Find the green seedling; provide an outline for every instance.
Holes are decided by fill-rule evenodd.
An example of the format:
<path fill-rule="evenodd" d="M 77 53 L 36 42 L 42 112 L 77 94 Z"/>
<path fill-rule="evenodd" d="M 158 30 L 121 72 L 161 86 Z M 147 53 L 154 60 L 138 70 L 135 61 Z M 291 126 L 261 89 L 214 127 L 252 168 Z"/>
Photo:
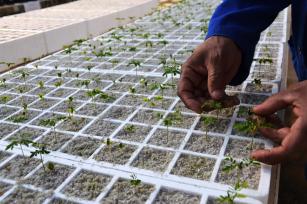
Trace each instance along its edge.
<path fill-rule="evenodd" d="M 79 82 L 79 85 L 82 87 L 87 87 L 85 88 L 89 89 L 89 84 L 92 82 L 89 80 L 81 80 L 83 81 Z"/>
<path fill-rule="evenodd" d="M 123 143 L 119 143 L 118 147 L 121 149 L 125 148 L 124 147 L 124 144 Z"/>
<path fill-rule="evenodd" d="M 141 65 L 141 61 L 133 59 L 128 63 L 128 66 L 133 65 L 135 67 L 136 75 L 137 77 L 137 73 L 138 67 L 142 66 Z"/>
<path fill-rule="evenodd" d="M 154 103 L 150 98 L 145 97 L 144 99 L 143 97 L 143 101 L 146 103 L 148 103 L 150 107 L 155 107 L 156 105 L 155 101 Z"/>
<path fill-rule="evenodd" d="M 96 88 L 92 90 L 86 92 L 87 96 L 91 98 L 92 100 L 93 101 L 96 96 L 102 93 L 102 91 L 98 88 Z"/>
<path fill-rule="evenodd" d="M 39 81 L 38 83 L 38 87 L 41 89 L 45 88 L 44 87 L 44 82 L 43 81 Z"/>
<path fill-rule="evenodd" d="M 25 84 L 26 84 L 26 80 L 29 75 L 30 74 L 24 71 L 20 71 L 22 72 L 19 74 L 21 74 L 21 78 L 22 78 Z"/>
<path fill-rule="evenodd" d="M 261 90 L 262 86 L 262 82 L 260 78 L 258 79 L 259 78 L 255 78 L 252 82 L 252 84 L 255 84 L 257 90 Z"/>
<path fill-rule="evenodd" d="M 158 63 L 163 65 L 163 68 L 165 66 L 167 62 L 167 58 L 164 56 L 163 56 L 159 58 L 160 62 Z"/>
<path fill-rule="evenodd" d="M 28 107 L 27 103 L 23 103 L 22 105 L 23 109 L 22 113 L 23 115 L 27 115 L 28 113 Z"/>
<path fill-rule="evenodd" d="M 130 125 L 126 125 L 124 129 L 124 131 L 130 133 L 134 133 L 136 131 L 136 127 L 132 124 L 128 124 Z"/>
<path fill-rule="evenodd" d="M 202 116 L 202 120 L 205 128 L 205 135 L 206 137 L 204 138 L 207 138 L 209 129 L 210 127 L 211 126 L 217 123 L 218 120 L 216 118 L 208 116 L 204 116 L 203 118 Z"/>
<path fill-rule="evenodd" d="M 157 33 L 156 36 L 161 39 L 165 36 L 164 35 L 163 33 Z"/>
<path fill-rule="evenodd" d="M 134 87 L 129 87 L 129 93 L 130 93 L 134 95 L 136 92 L 136 88 Z"/>
<path fill-rule="evenodd" d="M 23 114 L 25 112 L 22 112 L 22 114 L 19 114 L 15 116 L 13 116 L 12 121 L 15 123 L 21 123 L 27 120 L 28 120 L 28 116 Z"/>
<path fill-rule="evenodd" d="M 64 53 L 70 55 L 72 52 L 77 50 L 78 49 L 72 46 L 74 45 L 65 45 L 63 46 L 64 52 Z"/>
<path fill-rule="evenodd" d="M 227 191 L 227 195 L 225 196 L 221 196 L 216 200 L 220 203 L 224 203 L 233 204 L 235 199 L 238 198 L 243 198 L 246 196 L 240 193 L 239 192 L 244 188 L 248 188 L 248 184 L 246 180 L 242 181 L 241 180 L 240 175 L 242 175 L 238 173 L 237 176 L 237 180 L 236 184 Z M 252 166 L 257 166 L 261 165 L 260 162 L 256 161 L 252 159 L 246 158 L 242 160 L 237 160 L 231 157 L 226 157 L 224 161 L 226 162 L 223 168 L 222 169 L 223 172 L 229 173 L 237 169 L 240 173 L 245 168 Z"/>
<path fill-rule="evenodd" d="M 73 99 L 74 98 L 70 96 L 67 101 L 68 105 L 67 111 L 68 113 L 68 118 L 71 119 L 73 118 L 73 113 L 74 115 L 75 109 Z"/>
<path fill-rule="evenodd" d="M 45 100 L 44 94 L 40 93 L 38 95 L 40 100 L 43 101 Z"/>
<path fill-rule="evenodd" d="M 219 118 L 220 113 L 223 108 L 223 104 L 221 102 L 213 100 L 208 100 L 204 102 L 201 107 L 203 111 L 204 110 L 212 110 L 216 111 L 216 116 L 218 120 Z"/>
<path fill-rule="evenodd" d="M 148 80 L 144 78 L 141 78 L 140 81 L 140 83 L 142 86 L 147 88 L 148 84 Z"/>
<path fill-rule="evenodd" d="M 56 168 L 55 167 L 54 163 L 50 162 L 49 161 L 46 165 L 48 170 L 52 171 Z"/>
<path fill-rule="evenodd" d="M 58 88 L 58 87 L 62 86 L 63 82 L 62 80 L 58 80 L 60 81 L 56 81 L 54 84 L 54 86 Z"/>
<path fill-rule="evenodd" d="M 97 57 L 102 57 L 113 56 L 113 53 L 111 51 L 99 50 L 99 52 L 97 52 L 93 51 L 93 54 Z"/>
<path fill-rule="evenodd" d="M 0 80 L 0 87 L 6 87 L 6 79 L 4 78 Z"/>
<path fill-rule="evenodd" d="M 172 84 L 174 84 L 174 78 L 177 74 L 180 75 L 180 64 L 177 63 L 175 59 L 173 59 L 172 63 L 164 65 L 163 68 L 164 71 L 163 76 L 168 77 L 166 76 L 171 75 Z"/>
<path fill-rule="evenodd" d="M 120 61 L 116 59 L 113 59 L 109 62 L 111 62 L 113 67 L 120 62 Z"/>
<path fill-rule="evenodd" d="M 247 196 L 239 192 L 241 191 L 245 188 L 248 188 L 249 185 L 248 185 L 247 181 L 237 181 L 235 185 L 228 190 L 227 189 L 227 194 L 228 195 L 224 196 L 223 195 L 217 198 L 217 202 L 221 204 L 234 204 L 236 198 L 244 198 Z"/>
<path fill-rule="evenodd" d="M 233 129 L 241 133 L 248 134 L 249 134 L 252 136 L 252 140 L 250 146 L 250 151 L 252 151 L 254 142 L 254 138 L 256 134 L 260 128 L 270 128 L 274 127 L 272 124 L 267 122 L 265 118 L 255 115 L 253 114 L 255 113 L 249 112 L 250 116 L 246 121 L 239 123 L 235 123 Z"/>
<path fill-rule="evenodd" d="M 45 119 L 43 119 L 39 121 L 39 125 L 45 126 L 49 126 L 52 127 L 53 133 L 54 133 L 54 137 L 56 136 L 55 127 L 57 123 L 61 121 L 66 119 L 66 117 L 64 116 L 56 116 L 56 117 Z"/>
<path fill-rule="evenodd" d="M 33 144 L 33 141 L 26 139 L 23 138 L 21 139 L 12 140 L 6 147 L 5 150 L 10 150 L 8 149 L 12 150 L 17 146 L 19 146 L 22 152 L 23 157 L 25 157 L 24 151 L 22 146 L 25 145 L 23 146 L 29 147 L 29 145 Z"/>
<path fill-rule="evenodd" d="M 47 150 L 46 149 L 46 148 L 44 144 L 37 143 L 33 143 L 32 146 L 36 148 L 36 150 L 29 152 L 31 153 L 30 158 L 34 157 L 39 155 L 41 163 L 43 167 L 43 169 L 46 173 L 46 168 L 44 164 L 43 157 L 44 154 L 48 154 L 51 152 Z"/>
<path fill-rule="evenodd" d="M 165 40 L 160 40 L 162 41 L 158 41 L 158 44 L 160 44 L 164 46 L 166 46 L 169 42 Z"/>
<path fill-rule="evenodd" d="M 98 96 L 106 102 L 107 102 L 115 100 L 115 97 L 112 96 L 107 94 L 108 93 L 103 92 Z"/>
<path fill-rule="evenodd" d="M 163 124 L 166 126 L 167 132 L 166 137 L 168 138 L 166 140 L 168 144 L 169 134 L 169 127 L 173 125 L 173 121 L 171 117 L 168 117 L 163 120 Z"/>
<path fill-rule="evenodd" d="M 85 39 L 78 39 L 73 41 L 74 45 L 77 45 L 78 47 L 82 45 L 82 43 L 86 41 Z"/>
<path fill-rule="evenodd" d="M 136 52 L 137 51 L 137 47 L 130 47 L 129 46 L 128 51 L 132 52 Z"/>
<path fill-rule="evenodd" d="M 152 48 L 153 46 L 153 42 L 151 41 L 146 41 L 145 44 L 146 47 L 148 47 Z"/>
<path fill-rule="evenodd" d="M 135 174 L 133 174 L 129 177 L 131 177 L 130 184 L 135 187 L 139 186 L 141 184 L 141 180 L 137 178 Z"/>
<path fill-rule="evenodd" d="M 7 102 L 11 100 L 11 97 L 7 95 L 2 95 L 1 97 L 0 95 L 0 100 L 1 104 L 5 104 L 6 106 Z"/>
<path fill-rule="evenodd" d="M 259 166 L 261 163 L 257 161 L 252 159 L 246 158 L 242 160 L 237 160 L 231 157 L 225 157 L 225 161 L 226 163 L 223 168 L 222 171 L 228 173 L 237 169 L 237 170 L 242 171 L 244 168 L 252 166 Z"/>

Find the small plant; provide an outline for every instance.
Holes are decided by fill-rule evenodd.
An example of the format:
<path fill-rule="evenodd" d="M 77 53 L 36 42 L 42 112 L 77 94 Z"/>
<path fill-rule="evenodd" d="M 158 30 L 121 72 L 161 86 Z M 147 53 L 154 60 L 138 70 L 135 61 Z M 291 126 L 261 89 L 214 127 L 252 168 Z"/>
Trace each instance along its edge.
<path fill-rule="evenodd" d="M 142 86 L 147 88 L 148 86 L 148 80 L 144 78 L 141 78 L 140 81 L 140 83 Z"/>
<path fill-rule="evenodd" d="M 255 84 L 256 88 L 256 90 L 261 90 L 262 86 L 262 82 L 260 78 L 258 79 L 259 78 L 255 78 L 252 82 L 252 84 Z"/>
<path fill-rule="evenodd" d="M 223 171 L 227 173 L 228 173 L 236 169 L 239 169 L 237 170 L 241 171 L 245 168 L 251 166 L 259 166 L 260 164 L 261 163 L 257 161 L 249 158 L 246 158 L 242 160 L 237 160 L 231 157 L 225 157 L 225 159 L 224 159 L 226 163 L 222 170 Z"/>
<path fill-rule="evenodd" d="M 61 121 L 66 119 L 66 117 L 64 116 L 56 116 L 56 117 L 45 119 L 43 119 L 39 121 L 39 125 L 46 126 L 51 126 L 54 134 L 54 138 L 56 136 L 55 127 L 57 123 Z"/>
<path fill-rule="evenodd" d="M 56 81 L 54 84 L 54 86 L 58 88 L 58 87 L 62 86 L 63 82 L 62 80 L 58 80 L 60 81 Z"/>
<path fill-rule="evenodd" d="M 131 177 L 130 184 L 135 187 L 139 186 L 141 184 L 141 180 L 137 178 L 135 174 L 133 174 L 129 177 Z"/>
<path fill-rule="evenodd" d="M 176 62 L 175 57 L 172 62 L 172 63 L 163 66 L 164 71 L 163 76 L 168 77 L 166 76 L 171 75 L 172 84 L 174 84 L 174 78 L 177 74 L 180 75 L 180 65 Z"/>
<path fill-rule="evenodd" d="M 272 124 L 267 122 L 265 118 L 255 115 L 251 112 L 249 112 L 250 116 L 248 117 L 246 121 L 239 123 L 235 123 L 233 129 L 239 132 L 252 135 L 252 140 L 250 146 L 250 151 L 252 151 L 254 142 L 254 138 L 256 134 L 260 128 L 272 128 L 273 126 Z"/>
<path fill-rule="evenodd" d="M 4 78 L 0 80 L 0 87 L 6 87 L 6 78 Z"/>
<path fill-rule="evenodd" d="M 97 57 L 102 57 L 113 56 L 113 53 L 111 51 L 99 50 L 99 52 L 97 52 L 93 51 L 93 54 Z"/>
<path fill-rule="evenodd" d="M 92 100 L 93 101 L 96 96 L 102 93 L 102 91 L 98 88 L 96 88 L 92 90 L 86 92 L 87 96 L 91 98 Z"/>
<path fill-rule="evenodd" d="M 89 80 L 81 80 L 83 81 L 79 82 L 79 85 L 83 87 L 85 86 L 88 90 L 89 88 L 89 84 L 92 82 Z"/>
<path fill-rule="evenodd" d="M 73 119 L 73 115 L 75 111 L 74 102 L 73 101 L 73 97 L 70 96 L 67 101 L 68 105 L 67 111 L 68 113 L 68 119 Z"/>
<path fill-rule="evenodd" d="M 129 46 L 128 51 L 132 52 L 136 52 L 137 51 L 137 47 L 132 46 L 134 47 L 130 47 Z"/>
<path fill-rule="evenodd" d="M 209 127 L 217 123 L 218 120 L 216 118 L 208 116 L 205 116 L 200 119 L 204 122 L 203 123 L 205 128 L 205 138 L 207 138 L 209 129 Z"/>
<path fill-rule="evenodd" d="M 44 154 L 48 154 L 51 152 L 47 150 L 46 149 L 46 148 L 44 144 L 38 143 L 32 143 L 32 146 L 36 148 L 36 150 L 29 152 L 31 153 L 30 158 L 34 157 L 39 155 L 41 163 L 43 167 L 43 169 L 46 173 L 46 168 L 44 164 L 43 157 Z"/>
<path fill-rule="evenodd" d="M 217 202 L 221 204 L 232 204 L 236 203 L 234 202 L 236 198 L 244 198 L 247 196 L 239 192 L 241 191 L 245 188 L 248 188 L 249 185 L 248 185 L 247 181 L 237 181 L 235 185 L 228 190 L 227 191 L 227 195 L 225 196 L 221 195 L 221 196 L 217 198 Z"/>
<path fill-rule="evenodd" d="M 168 117 L 164 119 L 163 122 L 163 123 L 166 127 L 167 132 L 166 137 L 166 143 L 168 143 L 169 135 L 169 127 L 173 125 L 173 121 L 171 117 Z"/>
<path fill-rule="evenodd" d="M 156 105 L 156 103 L 152 100 L 149 98 L 146 97 L 144 98 L 143 99 L 144 102 L 149 104 L 150 107 L 155 107 Z"/>
<path fill-rule="evenodd" d="M 234 200 L 237 198 L 243 198 L 247 197 L 245 195 L 240 193 L 240 191 L 249 186 L 247 181 L 245 180 L 242 181 L 240 176 L 241 176 L 241 172 L 240 174 L 238 172 L 237 177 L 237 181 L 234 186 L 227 190 L 227 195 L 225 196 L 221 195 L 217 200 L 219 203 L 224 204 L 234 204 Z M 246 158 L 242 160 L 237 160 L 231 157 L 226 157 L 224 160 L 226 163 L 223 168 L 222 171 L 228 173 L 233 172 L 231 171 L 238 170 L 240 173 L 243 169 L 247 167 L 254 166 L 259 166 L 260 164 L 261 163 L 252 159 Z"/>
<path fill-rule="evenodd" d="M 3 95 L 1 96 L 0 97 L 0 102 L 1 104 L 5 104 L 6 105 L 9 100 L 10 102 L 11 98 L 11 97 L 7 95 Z"/>
<path fill-rule="evenodd" d="M 127 133 L 132 133 L 136 131 L 136 129 L 134 125 L 132 124 L 128 124 L 130 125 L 125 126 L 124 131 L 129 132 Z"/>
<path fill-rule="evenodd" d="M 25 157 L 24 151 L 22 146 L 25 145 L 23 146 L 29 147 L 29 145 L 33 144 L 33 141 L 26 139 L 23 138 L 19 139 L 13 140 L 6 146 L 5 150 L 9 150 L 9 149 L 11 150 L 15 148 L 17 146 L 19 146 L 22 152 L 23 157 Z"/>
<path fill-rule="evenodd" d="M 43 81 L 39 81 L 38 83 L 38 87 L 41 89 L 45 88 L 44 87 L 44 82 Z"/>
<path fill-rule="evenodd" d="M 216 115 L 217 119 L 219 119 L 219 115 L 221 111 L 223 108 L 223 104 L 221 102 L 213 100 L 206 100 L 202 105 L 202 107 L 201 105 L 202 110 L 206 111 L 209 110 L 214 110 L 216 111 Z"/>
<path fill-rule="evenodd" d="M 135 67 L 136 77 L 137 75 L 137 71 L 138 67 L 142 66 L 141 65 L 141 61 L 133 59 L 128 63 L 128 66 L 132 65 Z"/>
<path fill-rule="evenodd" d="M 104 92 L 102 92 L 99 96 L 100 98 L 107 102 L 110 101 L 115 100 L 115 97 L 112 96 Z"/>

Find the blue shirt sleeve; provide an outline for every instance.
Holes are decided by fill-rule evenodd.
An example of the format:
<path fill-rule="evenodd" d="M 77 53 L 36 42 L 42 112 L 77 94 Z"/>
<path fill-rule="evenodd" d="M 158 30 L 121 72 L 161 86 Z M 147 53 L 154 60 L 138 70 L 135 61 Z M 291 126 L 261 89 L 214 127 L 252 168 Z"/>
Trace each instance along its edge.
<path fill-rule="evenodd" d="M 208 32 L 206 39 L 212 36 L 223 36 L 232 39 L 242 51 L 242 61 L 238 73 L 231 82 L 230 85 L 239 85 L 247 78 L 253 58 L 256 45 L 259 40 L 261 32 L 267 28 L 274 20 L 280 11 L 282 10 L 290 4 L 290 0 L 224 0 L 215 11 L 210 21 Z"/>

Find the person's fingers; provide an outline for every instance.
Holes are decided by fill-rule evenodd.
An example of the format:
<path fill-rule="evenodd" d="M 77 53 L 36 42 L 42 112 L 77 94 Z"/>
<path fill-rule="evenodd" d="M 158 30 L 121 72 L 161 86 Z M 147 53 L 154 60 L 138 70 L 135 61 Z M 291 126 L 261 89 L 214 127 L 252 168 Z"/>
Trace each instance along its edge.
<path fill-rule="evenodd" d="M 226 76 L 223 70 L 223 67 L 218 65 L 216 64 L 218 63 L 210 62 L 212 63 L 208 64 L 207 71 L 208 69 L 208 89 L 209 93 L 214 100 L 221 100 L 225 95 L 226 83 L 225 78 Z"/>
<path fill-rule="evenodd" d="M 288 106 L 294 101 L 295 97 L 292 96 L 292 94 L 286 91 L 284 91 L 270 97 L 261 104 L 256 106 L 253 108 L 253 112 L 258 115 L 271 115 L 280 110 L 287 107 Z"/>
<path fill-rule="evenodd" d="M 287 160 L 288 154 L 284 146 L 280 146 L 267 150 L 257 150 L 252 152 L 251 157 L 256 160 L 260 162 L 272 165 L 280 163 L 286 160 Z"/>
<path fill-rule="evenodd" d="M 186 106 L 188 108 L 198 113 L 201 113 L 201 104 L 197 99 L 194 93 L 193 92 L 193 86 L 189 79 L 190 78 L 182 78 L 180 84 L 179 82 L 178 91 L 178 95 L 182 101 Z"/>
<path fill-rule="evenodd" d="M 260 132 L 263 136 L 272 140 L 275 142 L 280 144 L 284 138 L 285 138 L 289 131 L 290 130 L 286 131 L 285 129 L 290 129 L 288 128 L 277 129 L 267 128 L 262 128 L 258 130 L 260 131 Z"/>

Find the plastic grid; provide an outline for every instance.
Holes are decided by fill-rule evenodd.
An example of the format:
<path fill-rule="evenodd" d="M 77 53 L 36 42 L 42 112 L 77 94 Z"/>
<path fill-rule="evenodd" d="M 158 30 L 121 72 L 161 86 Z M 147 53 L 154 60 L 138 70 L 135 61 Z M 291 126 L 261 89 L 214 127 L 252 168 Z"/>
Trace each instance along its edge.
<path fill-rule="evenodd" d="M 159 194 L 161 189 L 174 189 L 194 195 L 199 195 L 199 203 L 206 203 L 209 197 L 215 197 L 226 192 L 228 186 L 216 181 L 222 159 L 231 141 L 250 141 L 251 139 L 243 135 L 235 135 L 232 130 L 233 123 L 243 120 L 238 115 L 239 107 L 235 107 L 233 114 L 221 118 L 228 120 L 226 132 L 209 131 L 210 138 L 221 138 L 223 142 L 217 154 L 211 154 L 186 150 L 187 144 L 194 135 L 203 135 L 204 131 L 196 130 L 200 117 L 184 108 L 178 97 L 171 91 L 164 97 L 170 101 L 168 107 L 149 108 L 145 103 L 141 105 L 122 105 L 126 98 L 131 95 L 128 91 L 129 87 L 136 87 L 137 92 L 136 96 L 153 98 L 159 94 L 159 90 L 149 92 L 142 90 L 139 78 L 135 77 L 135 68 L 126 66 L 130 59 L 141 59 L 143 63 L 138 70 L 138 76 L 143 76 L 155 81 L 163 82 L 170 81 L 170 77 L 166 78 L 162 77 L 161 66 L 156 64 L 159 56 L 172 53 L 179 62 L 183 62 L 189 55 L 189 51 L 201 42 L 202 35 L 199 26 L 203 23 L 195 21 L 211 15 L 202 11 L 198 1 L 188 4 L 196 9 L 191 9 L 184 15 L 190 19 L 184 19 L 181 26 L 175 26 L 165 20 L 163 29 L 158 29 L 170 43 L 165 46 L 157 45 L 149 49 L 144 44 L 146 40 L 138 36 L 134 39 L 127 33 L 127 38 L 120 41 L 110 41 L 113 32 L 120 32 L 125 36 L 125 31 L 118 30 L 112 31 L 94 39 L 86 42 L 70 55 L 60 52 L 8 73 L 1 76 L 8 79 L 8 87 L 1 91 L 1 95 L 9 94 L 15 98 L 6 105 L 1 105 L 13 111 L 1 118 L 1 124 L 17 125 L 18 127 L 0 140 L 0 147 L 3 151 L 8 143 L 8 139 L 25 127 L 40 129 L 44 132 L 34 139 L 38 141 L 53 130 L 47 127 L 38 126 L 33 123 L 47 113 L 64 114 L 53 109 L 66 101 L 69 96 L 77 96 L 79 92 L 86 88 L 76 88 L 74 81 L 80 79 L 88 79 L 90 75 L 98 75 L 103 83 L 102 90 L 120 94 L 113 103 L 93 102 L 98 105 L 104 105 L 105 109 L 96 116 L 78 114 L 79 110 L 91 103 L 91 99 L 78 100 L 79 105 L 74 116 L 88 119 L 87 123 L 78 131 L 68 131 L 61 129 L 61 123 L 57 124 L 56 132 L 71 135 L 69 140 L 63 143 L 59 149 L 44 157 L 45 162 L 51 161 L 74 168 L 70 175 L 66 177 L 64 181 L 54 189 L 54 193 L 46 198 L 43 203 L 52 203 L 54 198 L 60 198 L 78 203 L 99 203 L 110 191 L 119 178 L 129 179 L 131 174 L 135 173 L 142 181 L 155 187 L 145 203 L 153 203 Z M 64 153 L 66 147 L 75 140 L 79 138 L 89 138 L 103 141 L 108 137 L 114 142 L 120 142 L 126 145 L 133 145 L 137 147 L 128 160 L 124 165 L 95 160 L 95 156 L 104 148 L 106 144 L 102 143 L 86 158 Z M 262 71 L 265 75 L 275 70 L 275 75 L 264 83 L 270 86 L 269 91 L 265 93 L 248 90 L 253 74 L 259 74 L 257 68 L 257 62 L 253 63 L 250 77 L 242 86 L 229 88 L 229 92 L 239 94 L 241 99 L 241 106 L 250 106 L 261 101 L 273 93 L 277 92 L 280 79 L 282 48 L 281 40 L 285 32 L 280 32 L 280 37 L 278 41 L 272 39 L 268 42 L 264 40 L 270 48 L 276 49 L 277 53 L 273 59 L 275 64 Z M 75 197 L 65 195 L 62 190 L 83 170 L 92 171 L 113 177 L 94 201 L 90 201 Z M 179 142 L 180 146 L 173 148 L 149 143 L 158 129 L 166 129 L 161 121 L 177 107 L 181 107 L 183 115 L 191 119 L 191 124 L 184 128 L 170 127 L 170 131 L 180 132 L 184 135 Z M 183 155 L 189 155 L 201 158 L 206 158 L 216 160 L 210 176 L 206 181 L 175 175 L 171 173 L 179 159 Z M 171 153 L 173 155 L 163 172 L 159 172 L 133 167 L 133 163 L 142 152 L 143 148 L 151 148 Z M 271 167 L 262 165 L 260 170 L 261 175 L 257 189 L 248 189 L 243 191 L 250 197 L 243 199 L 243 203 L 255 203 L 266 202 L 269 188 Z M 36 84 L 40 80 L 44 81 L 46 85 L 54 93 L 62 89 L 70 90 L 68 94 L 63 97 L 46 96 L 56 101 L 48 108 L 43 110 L 35 108 L 38 101 Z M 22 109 L 17 100 L 22 97 L 34 97 L 35 101 L 29 102 L 30 110 L 37 111 L 38 115 L 25 123 L 19 124 L 12 123 L 8 119 Z M 137 142 L 115 138 L 126 124 L 133 124 L 137 126 L 147 127 L 151 129 L 144 139 Z M 117 126 L 112 132 L 102 137 L 97 135 L 86 134 L 86 130 L 101 120 L 109 122 Z M 163 113 L 163 118 L 158 121 L 153 124 L 149 124 L 132 121 L 135 116 L 143 110 L 149 110 Z M 155 13 L 138 21 L 134 24 L 128 25 L 127 29 L 136 26 L 142 26 L 145 32 L 151 33 L 160 26 L 150 22 L 160 14 Z M 26 83 L 33 88 L 20 96 L 13 87 L 24 84 L 18 73 L 23 69 L 30 73 Z M 83 54 L 91 49 L 94 44 L 98 49 L 112 47 L 113 56 L 99 59 L 89 53 Z M 113 107 L 123 107 L 133 111 L 123 118 L 104 118 Z M 17 181 L 1 176 L 1 182 L 13 185 L 0 199 L 4 200 L 10 197 L 17 187 Z M 9 157 L 3 160 L 0 165 L 0 175 L 1 169 L 17 156 L 22 154 L 20 149 L 13 149 Z M 65 77 L 65 82 L 62 86 L 57 88 L 53 85 L 59 70 Z M 138 51 L 132 54 L 126 53 L 120 49 L 127 45 L 137 47 Z M 31 171 L 23 179 L 34 178 L 42 167 L 38 165 Z M 24 188 L 46 193 L 46 189 L 27 184 L 22 184 Z M 176 18 L 180 12 L 179 6 L 161 12 L 169 13 Z M 264 144 L 268 149 L 273 144 L 262 138 L 255 138 L 256 143 Z M 255 57 L 262 55 L 263 42 L 257 48 Z M 78 72 L 80 75 L 77 79 L 68 69 Z M 89 64 L 94 65 L 90 73 L 85 69 Z M 27 156 L 33 148 L 23 148 Z M 245 97 L 258 98 L 256 101 L 248 101 Z M 114 67 L 111 62 L 115 59 L 120 61 Z M 158 39 L 150 38 L 154 42 L 158 42 Z M 84 60 L 90 56 L 91 60 Z M 189 25 L 194 28 L 190 31 Z M 59 67 L 54 71 L 55 65 Z M 286 16 L 285 11 L 281 16 Z M 277 21 L 284 19 L 280 17 Z"/>

